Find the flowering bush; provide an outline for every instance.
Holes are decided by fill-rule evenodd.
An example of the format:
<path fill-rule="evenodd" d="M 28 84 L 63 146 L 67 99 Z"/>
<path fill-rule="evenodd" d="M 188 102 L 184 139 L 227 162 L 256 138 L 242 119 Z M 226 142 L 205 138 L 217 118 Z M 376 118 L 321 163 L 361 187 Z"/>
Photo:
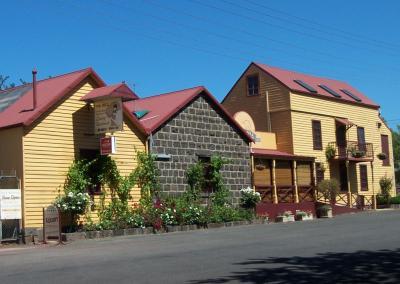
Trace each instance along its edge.
<path fill-rule="evenodd" d="M 75 193 L 71 191 L 64 196 L 60 196 L 56 198 L 54 205 L 59 208 L 61 212 L 69 212 L 75 214 L 83 214 L 90 203 L 91 202 L 89 194 L 80 192 L 76 193 Z"/>
<path fill-rule="evenodd" d="M 176 213 L 176 209 L 168 208 L 167 207 L 163 213 L 161 213 L 161 218 L 163 222 L 164 225 L 176 225 L 177 223 Z"/>
<path fill-rule="evenodd" d="M 308 211 L 296 210 L 295 215 L 297 216 L 308 217 L 312 216 L 312 212 L 310 211 Z"/>
<path fill-rule="evenodd" d="M 261 201 L 261 197 L 259 192 L 254 191 L 252 188 L 248 187 L 240 190 L 241 196 L 240 202 L 242 207 L 247 208 L 254 208 L 259 201 Z"/>

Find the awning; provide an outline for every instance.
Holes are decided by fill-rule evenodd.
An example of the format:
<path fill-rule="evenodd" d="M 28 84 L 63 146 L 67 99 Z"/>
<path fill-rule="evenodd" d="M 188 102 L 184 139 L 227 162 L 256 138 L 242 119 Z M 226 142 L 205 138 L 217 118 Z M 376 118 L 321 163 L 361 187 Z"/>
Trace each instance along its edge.
<path fill-rule="evenodd" d="M 312 161 L 316 159 L 314 157 L 304 156 L 295 155 L 288 153 L 276 150 L 271 149 L 251 148 L 251 154 L 255 157 L 263 157 L 272 159 L 289 160 L 308 161 Z"/>
<path fill-rule="evenodd" d="M 351 126 L 356 125 L 356 124 L 345 118 L 335 118 L 335 121 L 340 124 L 347 126 Z"/>

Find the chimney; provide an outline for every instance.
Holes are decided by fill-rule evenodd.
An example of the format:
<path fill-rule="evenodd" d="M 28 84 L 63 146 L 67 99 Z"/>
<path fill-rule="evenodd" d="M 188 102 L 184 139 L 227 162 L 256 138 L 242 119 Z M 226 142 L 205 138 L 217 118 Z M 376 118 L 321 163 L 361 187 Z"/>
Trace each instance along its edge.
<path fill-rule="evenodd" d="M 33 101 L 33 110 L 35 110 L 37 106 L 37 86 L 36 77 L 37 71 L 35 67 L 32 71 L 33 81 L 32 80 Z"/>

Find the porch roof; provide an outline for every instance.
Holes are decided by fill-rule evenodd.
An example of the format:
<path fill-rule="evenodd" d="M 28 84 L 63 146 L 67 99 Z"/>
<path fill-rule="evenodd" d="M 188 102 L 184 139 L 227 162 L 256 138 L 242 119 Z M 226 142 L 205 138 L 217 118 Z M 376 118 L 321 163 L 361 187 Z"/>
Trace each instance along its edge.
<path fill-rule="evenodd" d="M 280 151 L 271 149 L 251 148 L 251 154 L 255 157 L 262 157 L 274 159 L 287 160 L 311 161 L 315 161 L 315 157 L 303 156 L 296 155 L 285 152 Z"/>

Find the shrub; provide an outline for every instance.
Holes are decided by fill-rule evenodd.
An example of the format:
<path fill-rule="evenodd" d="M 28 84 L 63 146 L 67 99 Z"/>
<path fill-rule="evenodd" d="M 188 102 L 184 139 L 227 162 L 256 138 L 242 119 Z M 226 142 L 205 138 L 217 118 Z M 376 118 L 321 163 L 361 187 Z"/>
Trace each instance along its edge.
<path fill-rule="evenodd" d="M 400 204 L 400 195 L 393 197 L 390 198 L 390 204 Z"/>
<path fill-rule="evenodd" d="M 318 185 L 318 191 L 322 193 L 325 199 L 332 201 L 330 202 L 335 202 L 336 200 L 336 196 L 339 192 L 339 190 L 340 190 L 338 181 L 336 179 L 332 179 L 330 180 L 325 180 L 321 181 Z"/>
<path fill-rule="evenodd" d="M 186 172 L 185 174 L 189 187 L 188 193 L 188 197 L 194 200 L 198 200 L 199 198 L 200 193 L 204 187 L 205 183 L 204 171 L 204 167 L 203 163 L 199 161 L 195 164 L 190 166 Z"/>
<path fill-rule="evenodd" d="M 219 223 L 226 222 L 237 221 L 241 219 L 241 217 L 238 210 L 236 210 L 236 209 L 226 205 L 224 206 L 214 205 L 216 206 L 212 206 L 210 212 L 209 210 L 209 214 L 208 221 L 211 223 Z"/>
<path fill-rule="evenodd" d="M 381 194 L 385 196 L 390 197 L 391 193 L 390 192 L 393 186 L 393 182 L 391 178 L 389 178 L 386 176 L 383 177 L 382 176 L 379 182 L 381 191 Z"/>
<path fill-rule="evenodd" d="M 240 202 L 241 206 L 244 208 L 251 209 L 256 207 L 256 205 L 261 199 L 260 193 L 253 190 L 252 188 L 248 187 L 240 190 L 241 195 Z"/>
<path fill-rule="evenodd" d="M 326 148 L 325 153 L 327 161 L 328 160 L 329 160 L 335 157 L 336 153 L 336 150 L 334 146 L 330 145 L 329 144 Z"/>
<path fill-rule="evenodd" d="M 156 165 L 155 160 L 155 155 L 150 154 L 143 152 L 137 152 L 137 158 L 138 164 L 134 172 L 134 174 L 137 180 L 137 184 L 141 189 L 141 193 L 142 199 L 150 199 L 153 197 L 159 197 L 159 191 L 160 187 L 159 182 L 159 170 Z"/>
<path fill-rule="evenodd" d="M 85 193 L 77 192 L 79 193 L 74 193 L 73 191 L 69 191 L 65 196 L 61 196 L 57 197 L 54 203 L 56 207 L 58 207 L 61 212 L 66 213 L 77 214 L 81 214 L 85 213 L 87 207 L 90 203 L 90 198 L 89 194 Z"/>

